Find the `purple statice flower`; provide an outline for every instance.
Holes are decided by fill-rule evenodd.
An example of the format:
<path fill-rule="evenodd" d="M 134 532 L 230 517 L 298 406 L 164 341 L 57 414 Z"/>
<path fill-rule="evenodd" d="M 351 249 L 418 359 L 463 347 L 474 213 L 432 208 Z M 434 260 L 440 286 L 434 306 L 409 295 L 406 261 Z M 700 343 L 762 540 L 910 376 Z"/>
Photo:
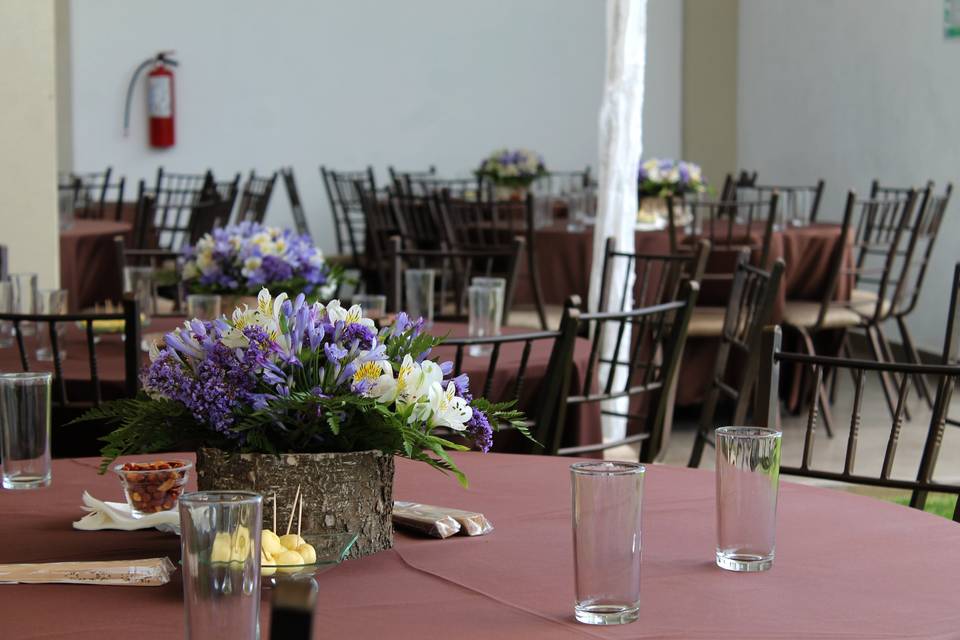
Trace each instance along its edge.
<path fill-rule="evenodd" d="M 469 376 L 465 373 L 463 373 L 455 377 L 450 381 L 454 384 L 456 391 L 456 395 L 463 398 L 468 401 L 472 401 L 473 397 L 469 389 Z M 477 409 L 473 411 L 477 414 Z"/>
<path fill-rule="evenodd" d="M 277 256 L 269 255 L 262 259 L 262 263 L 260 269 L 263 275 L 263 281 L 269 283 L 290 280 L 293 276 L 293 267 L 283 259 Z"/>
<path fill-rule="evenodd" d="M 472 417 L 466 424 L 466 431 L 475 444 L 481 451 L 485 453 L 489 451 L 493 442 L 493 430 L 485 413 L 473 407 Z"/>

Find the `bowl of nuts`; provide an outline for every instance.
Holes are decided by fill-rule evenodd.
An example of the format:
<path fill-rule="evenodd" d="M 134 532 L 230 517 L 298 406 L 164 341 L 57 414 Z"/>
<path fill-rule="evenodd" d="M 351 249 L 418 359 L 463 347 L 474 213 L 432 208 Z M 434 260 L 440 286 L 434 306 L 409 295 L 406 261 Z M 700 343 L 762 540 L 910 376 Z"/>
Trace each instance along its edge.
<path fill-rule="evenodd" d="M 189 461 L 173 460 L 172 461 L 132 462 L 114 465 L 114 471 L 120 476 L 127 502 L 135 517 L 170 510 L 177 507 L 179 497 L 183 493 L 189 477 L 189 472 L 193 465 Z"/>

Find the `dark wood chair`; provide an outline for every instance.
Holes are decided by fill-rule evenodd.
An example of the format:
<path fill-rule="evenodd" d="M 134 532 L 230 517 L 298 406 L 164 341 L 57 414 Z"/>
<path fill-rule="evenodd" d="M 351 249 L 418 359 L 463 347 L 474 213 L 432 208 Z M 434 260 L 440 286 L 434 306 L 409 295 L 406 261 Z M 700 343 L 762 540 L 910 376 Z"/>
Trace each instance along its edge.
<path fill-rule="evenodd" d="M 307 236 L 312 238 L 307 221 L 305 212 L 302 206 L 292 167 L 288 167 L 280 170 L 280 174 L 284 183 L 289 200 L 296 230 L 298 234 Z"/>
<path fill-rule="evenodd" d="M 340 172 L 327 169 L 321 165 L 320 170 L 333 216 L 338 255 L 351 255 L 354 264 L 358 265 L 362 263 L 365 250 L 366 231 L 365 224 L 367 216 L 363 204 L 361 192 L 377 194 L 377 187 L 373 169 L 370 165 L 363 171 Z"/>
<path fill-rule="evenodd" d="M 237 195 L 240 173 L 231 181 L 217 183 L 209 172 L 198 188 L 194 189 L 198 182 L 184 177 L 171 178 L 171 174 L 166 174 L 160 182 L 173 185 L 185 184 L 189 187 L 171 186 L 151 191 L 146 188 L 144 181 L 139 182 L 137 204 L 133 233 L 133 249 L 158 249 L 166 251 L 178 251 L 188 244 L 193 244 L 203 235 L 215 227 L 227 225 Z"/>
<path fill-rule="evenodd" d="M 236 223 L 247 221 L 258 223 L 263 223 L 278 173 L 276 171 L 270 177 L 256 176 L 255 172 L 251 171 L 248 178 L 241 191 L 235 219 Z"/>
<path fill-rule="evenodd" d="M 430 249 L 450 248 L 453 244 L 446 222 L 440 213 L 436 195 L 417 195 L 407 191 L 390 188 L 388 192 L 388 203 L 404 246 L 409 248 Z"/>
<path fill-rule="evenodd" d="M 437 171 L 435 166 L 431 165 L 425 170 L 400 171 L 391 165 L 388 170 L 391 185 L 396 189 L 402 191 L 407 190 L 413 180 L 426 179 L 428 180 L 437 178 Z"/>
<path fill-rule="evenodd" d="M 125 297 L 121 313 L 80 313 L 53 315 L 0 313 L 0 322 L 11 322 L 22 371 L 36 370 L 37 363 L 33 351 L 34 343 L 26 341 L 21 328 L 21 323 L 35 323 L 37 332 L 48 332 L 53 362 L 52 408 L 54 429 L 52 443 L 52 452 L 55 457 L 78 457 L 99 455 L 100 444 L 98 439 L 113 428 L 105 425 L 85 425 L 60 428 L 64 424 L 108 399 L 104 397 L 97 354 L 97 340 L 93 322 L 105 320 L 122 320 L 124 324 L 124 385 L 123 397 L 135 397 L 139 384 L 140 354 L 140 334 L 139 311 L 134 300 Z M 88 369 L 90 377 L 83 386 L 82 392 L 70 393 L 63 371 L 63 356 L 64 346 L 58 325 L 81 323 L 85 331 Z M 71 352 L 70 357 L 75 360 L 79 355 Z"/>
<path fill-rule="evenodd" d="M 825 370 L 839 370 L 851 373 L 855 386 L 849 431 L 842 470 L 814 467 L 815 436 L 818 424 L 818 401 L 811 402 L 807 414 L 800 465 L 781 465 L 780 472 L 784 474 L 877 487 L 906 490 L 911 492 L 910 506 L 923 510 L 928 492 L 941 492 L 960 496 L 960 485 L 941 483 L 934 480 L 934 473 L 944 435 L 946 417 L 953 391 L 960 379 L 960 365 L 921 365 L 882 362 L 781 352 L 781 328 L 772 326 L 763 332 L 761 360 L 755 419 L 759 427 L 776 428 L 779 403 L 779 372 L 781 365 L 788 364 L 811 367 L 816 380 L 822 381 Z M 861 410 L 864 399 L 864 383 L 868 373 L 884 373 L 891 378 L 899 377 L 896 408 L 893 414 L 879 474 L 874 475 L 856 471 L 857 452 L 862 424 Z M 905 415 L 906 400 L 911 386 L 909 379 L 913 375 L 923 375 L 936 382 L 934 404 L 915 479 L 893 478 L 892 472 Z M 952 517 L 960 523 L 960 499 Z M 956 316 L 956 297 L 951 313 Z"/>
<path fill-rule="evenodd" d="M 428 176 L 406 176 L 402 183 L 402 190 L 409 194 L 424 196 L 439 196 L 445 192 L 455 199 L 464 200 L 483 200 L 488 201 L 493 199 L 491 184 L 479 177 L 467 178 L 443 178 Z"/>
<path fill-rule="evenodd" d="M 366 188 L 366 183 L 358 181 L 353 187 L 360 202 L 363 219 L 362 227 L 366 236 L 365 251 L 356 257 L 353 264 L 361 270 L 368 292 L 381 293 L 388 293 L 391 285 L 390 268 L 392 257 L 392 249 L 391 238 L 404 235 L 387 199 L 386 192 L 372 191 Z"/>
<path fill-rule="evenodd" d="M 0 280 L 4 280 L 7 278 L 9 271 L 9 264 L 8 249 L 6 245 L 0 245 Z"/>
<path fill-rule="evenodd" d="M 393 280 L 388 299 L 388 307 L 395 311 L 403 310 L 404 292 L 404 272 L 408 268 L 431 269 L 436 270 L 435 319 L 465 320 L 467 312 L 467 290 L 473 277 L 500 277 L 505 280 L 503 324 L 507 324 L 514 290 L 519 259 L 524 250 L 524 238 L 520 236 L 514 238 L 512 244 L 480 250 L 425 250 L 404 248 L 401 238 L 395 236 L 390 240 L 391 270 Z"/>
<path fill-rule="evenodd" d="M 792 221 L 799 221 L 803 223 L 816 223 L 820 204 L 825 186 L 825 181 L 821 178 L 813 186 L 795 185 L 757 185 L 739 188 L 737 199 L 769 200 L 775 191 L 778 195 L 778 206 L 777 219 L 779 224 L 784 227 L 788 226 Z"/>
<path fill-rule="evenodd" d="M 669 443 L 672 421 L 674 396 L 687 334 L 687 327 L 699 290 L 699 282 L 689 281 L 683 285 L 677 300 L 665 303 L 623 311 L 580 314 L 578 332 L 584 335 L 583 326 L 587 327 L 586 335 L 591 336 L 591 350 L 587 370 L 579 386 L 564 394 L 558 416 L 550 431 L 540 435 L 545 454 L 582 455 L 634 443 L 640 443 L 639 460 L 649 463 L 662 457 Z M 604 415 L 640 424 L 639 432 L 617 440 L 571 447 L 562 447 L 565 417 L 571 408 L 625 398 L 630 404 L 628 411 L 601 410 Z M 609 336 L 613 348 L 611 357 L 604 356 L 602 347 Z M 578 307 L 574 299 L 570 306 Z"/>
<path fill-rule="evenodd" d="M 535 310 L 541 329 L 548 329 L 548 324 L 539 268 L 536 258 L 537 248 L 534 220 L 534 203 L 532 193 L 523 201 L 460 200 L 445 191 L 438 200 L 440 217 L 449 231 L 452 248 L 464 251 L 485 251 L 502 248 L 510 244 L 515 237 L 520 236 L 525 239 L 525 256 L 530 284 L 534 297 Z"/>
<path fill-rule="evenodd" d="M 744 251 L 739 258 L 734 275 L 731 295 L 722 322 L 720 346 L 717 353 L 709 389 L 702 405 L 698 429 L 688 466 L 693 467 L 699 466 L 705 444 L 714 445 L 713 432 L 716 426 L 715 415 L 722 399 L 735 403 L 731 424 L 738 425 L 744 424 L 759 369 L 761 332 L 771 321 L 785 263 L 779 258 L 769 272 L 750 265 L 748 253 Z M 731 368 L 731 355 L 735 358 Z"/>
<path fill-rule="evenodd" d="M 122 212 L 125 187 L 125 177 L 121 176 L 116 181 L 111 181 L 113 174 L 112 167 L 108 167 L 102 172 L 70 173 L 71 177 L 79 181 L 75 202 L 75 216 L 80 219 L 96 219 L 100 220 L 108 218 L 118 221 L 122 219 Z"/>

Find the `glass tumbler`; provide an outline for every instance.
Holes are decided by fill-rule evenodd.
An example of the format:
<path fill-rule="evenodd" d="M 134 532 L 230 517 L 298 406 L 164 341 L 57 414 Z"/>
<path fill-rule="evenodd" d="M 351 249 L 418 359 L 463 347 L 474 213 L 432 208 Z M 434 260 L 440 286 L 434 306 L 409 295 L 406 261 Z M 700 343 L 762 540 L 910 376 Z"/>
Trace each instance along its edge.
<path fill-rule="evenodd" d="M 575 580 L 575 616 L 577 621 L 588 624 L 607 625 L 631 623 L 638 619 L 640 602 L 641 557 L 641 519 L 643 484 L 646 468 L 638 463 L 627 462 L 598 461 L 571 464 L 573 509 L 573 529 Z"/>
<path fill-rule="evenodd" d="M 228 638 L 235 640 L 254 640 L 259 637 L 260 586 L 260 549 L 262 514 L 262 497 L 255 493 L 239 491 L 188 492 L 179 500 L 186 634 L 187 639 Z"/>
<path fill-rule="evenodd" d="M 189 294 L 186 299 L 187 307 L 187 318 L 196 319 L 207 321 L 212 321 L 220 317 L 221 313 L 221 296 L 217 295 L 203 294 Z"/>
<path fill-rule="evenodd" d="M 504 288 L 496 285 L 473 285 L 468 287 L 469 337 L 486 338 L 500 335 L 503 312 L 503 300 Z M 492 350 L 492 345 L 471 345 L 468 350 L 470 356 L 480 356 L 489 354 Z"/>
<path fill-rule="evenodd" d="M 133 266 L 126 266 L 124 270 L 124 293 L 132 293 L 137 301 L 142 325 L 148 326 L 152 317 L 155 313 L 155 294 L 154 271 L 153 267 Z"/>
<path fill-rule="evenodd" d="M 434 315 L 434 290 L 437 272 L 433 269 L 407 269 L 405 273 L 406 297 L 406 310 L 411 319 L 424 318 L 426 326 L 432 326 Z"/>
<path fill-rule="evenodd" d="M 365 317 L 375 320 L 380 320 L 386 316 L 386 311 L 387 299 L 385 295 L 377 294 L 355 294 L 352 298 L 352 303 L 360 306 L 364 313 Z"/>
<path fill-rule="evenodd" d="M 715 430 L 716 446 L 716 503 L 717 535 L 716 564 L 726 570 L 746 572 L 766 571 L 772 567 L 775 553 L 775 534 L 781 446 L 781 433 L 770 429 L 751 427 L 722 427 Z"/>
<path fill-rule="evenodd" d="M 10 275 L 10 281 L 13 286 L 13 309 L 16 314 L 37 314 L 38 277 L 36 273 L 17 273 Z M 36 327 L 33 322 L 21 322 L 19 326 L 22 335 L 31 335 L 35 333 Z"/>
<path fill-rule="evenodd" d="M 48 486 L 51 480 L 50 432 L 51 428 L 51 393 L 52 373 L 29 372 L 25 373 L 0 373 L 0 458 L 2 462 L 2 486 L 6 489 L 33 489 Z"/>
<path fill-rule="evenodd" d="M 68 313 L 68 291 L 61 289 L 44 289 L 39 291 L 37 298 L 38 313 L 46 315 L 63 315 Z M 37 324 L 37 343 L 36 356 L 38 361 L 54 361 L 54 355 L 50 332 L 50 323 L 43 322 Z M 58 340 L 58 351 L 61 362 L 67 357 L 64 338 L 66 334 L 67 324 L 62 322 L 58 322 L 53 324 Z"/>
<path fill-rule="evenodd" d="M 5 314 L 14 313 L 13 300 L 13 286 L 11 282 L 6 280 L 0 280 L 0 313 Z M 0 321 L 0 348 L 7 348 L 12 347 L 14 343 L 13 336 L 13 326 L 11 321 Z"/>

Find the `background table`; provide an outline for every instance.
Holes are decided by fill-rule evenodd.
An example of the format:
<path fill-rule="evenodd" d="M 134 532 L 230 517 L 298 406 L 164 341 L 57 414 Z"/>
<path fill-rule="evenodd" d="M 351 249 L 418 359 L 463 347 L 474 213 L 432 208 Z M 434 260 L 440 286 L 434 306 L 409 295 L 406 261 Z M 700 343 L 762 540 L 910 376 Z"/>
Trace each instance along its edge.
<path fill-rule="evenodd" d="M 320 576 L 314 638 L 470 639 L 521 638 L 525 640 L 581 638 L 954 638 L 960 625 L 955 582 L 960 565 L 960 527 L 946 519 L 866 497 L 786 483 L 781 486 L 776 562 L 770 573 L 737 575 L 714 567 L 714 492 L 712 472 L 660 466 L 648 467 L 645 490 L 641 619 L 621 627 L 589 627 L 573 622 L 573 578 L 568 459 L 472 453 L 454 456 L 472 482 L 468 490 L 424 465 L 398 459 L 395 498 L 483 511 L 496 527 L 485 537 L 435 540 L 397 531 L 394 549 L 339 566 Z M 178 539 L 158 532 L 77 532 L 69 525 L 82 515 L 80 499 L 83 489 L 102 499 L 121 499 L 117 478 L 95 475 L 96 459 L 55 461 L 51 488 L 24 492 L 0 491 L 0 562 L 128 559 L 166 555 L 179 559 Z M 154 588 L 65 585 L 0 585 L 3 638 L 96 639 L 107 637 L 183 638 L 182 588 L 178 571 L 170 585 Z M 268 605 L 264 601 L 262 637 L 267 637 Z"/>
<path fill-rule="evenodd" d="M 131 240 L 132 223 L 124 221 L 92 220 L 77 220 L 70 229 L 60 231 L 60 255 L 61 287 L 69 291 L 69 304 L 72 312 L 91 307 L 96 303 L 107 300 L 118 301 L 122 293 L 121 275 L 122 267 L 118 262 L 113 238 L 118 235 L 124 236 L 128 244 Z"/>

